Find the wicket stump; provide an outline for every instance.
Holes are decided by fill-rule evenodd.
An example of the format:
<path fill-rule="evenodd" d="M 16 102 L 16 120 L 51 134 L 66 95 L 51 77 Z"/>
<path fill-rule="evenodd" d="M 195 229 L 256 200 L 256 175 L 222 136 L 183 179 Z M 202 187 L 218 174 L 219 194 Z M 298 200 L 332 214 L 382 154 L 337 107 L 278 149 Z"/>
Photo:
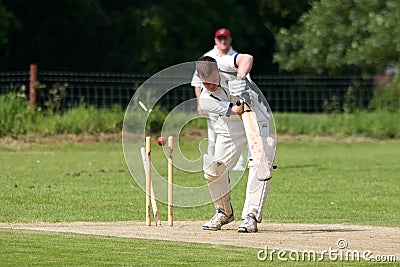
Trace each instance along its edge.
<path fill-rule="evenodd" d="M 161 220 L 159 219 L 158 208 L 154 209 L 154 207 L 157 207 L 154 191 L 152 184 L 151 169 L 151 138 L 146 136 L 145 140 L 146 144 L 145 153 L 145 163 L 146 185 L 146 226 L 151 226 L 151 207 L 153 206 L 153 211 L 156 221 L 156 225 L 161 225 Z M 173 136 L 168 136 L 168 153 L 167 157 L 168 165 L 168 198 L 167 202 L 168 208 L 168 225 L 173 227 Z"/>
<path fill-rule="evenodd" d="M 169 135 L 168 140 L 168 222 L 169 226 L 173 226 L 173 137 Z"/>
<path fill-rule="evenodd" d="M 151 225 L 151 186 L 152 182 L 151 173 L 151 161 L 150 163 L 151 157 L 151 139 L 150 137 L 146 137 L 146 173 L 145 171 L 146 179 L 146 225 L 149 226 Z"/>

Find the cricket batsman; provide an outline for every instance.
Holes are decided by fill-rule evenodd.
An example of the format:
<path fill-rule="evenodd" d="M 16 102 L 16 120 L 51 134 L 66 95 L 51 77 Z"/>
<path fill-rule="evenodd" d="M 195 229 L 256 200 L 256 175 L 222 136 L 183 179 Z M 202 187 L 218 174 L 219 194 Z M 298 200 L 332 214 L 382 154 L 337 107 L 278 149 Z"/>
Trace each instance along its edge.
<path fill-rule="evenodd" d="M 205 56 L 198 59 L 196 63 L 196 71 L 202 82 L 202 89 L 199 101 L 201 107 L 205 112 L 217 114 L 219 117 L 215 124 L 216 141 L 214 158 L 204 154 L 203 172 L 213 201 L 217 212 L 208 222 L 203 225 L 203 230 L 220 230 L 222 226 L 234 221 L 234 213 L 230 198 L 229 172 L 236 164 L 242 152 L 244 145 L 248 141 L 251 157 L 249 161 L 249 172 L 246 191 L 246 197 L 242 213 L 243 221 L 237 231 L 241 233 L 258 232 L 257 224 L 262 222 L 262 215 L 270 185 L 272 167 L 275 156 L 275 141 L 269 137 L 269 127 L 270 115 L 267 108 L 259 99 L 258 94 L 251 89 L 251 82 L 245 78 L 252 68 L 253 58 L 250 54 L 238 54 L 224 56 L 218 63 L 213 58 Z M 227 80 L 225 75 L 219 75 L 223 72 L 232 74 L 233 78 Z"/>

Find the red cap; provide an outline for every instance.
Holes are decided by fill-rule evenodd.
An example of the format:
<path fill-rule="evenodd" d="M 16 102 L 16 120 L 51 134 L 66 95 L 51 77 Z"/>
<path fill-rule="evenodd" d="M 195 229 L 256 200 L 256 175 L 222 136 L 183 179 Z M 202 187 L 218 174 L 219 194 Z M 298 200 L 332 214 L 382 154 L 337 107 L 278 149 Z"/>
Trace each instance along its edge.
<path fill-rule="evenodd" d="M 218 29 L 215 34 L 215 37 L 223 36 L 227 36 L 230 37 L 231 35 L 231 34 L 229 30 L 225 28 L 220 28 L 222 29 Z"/>

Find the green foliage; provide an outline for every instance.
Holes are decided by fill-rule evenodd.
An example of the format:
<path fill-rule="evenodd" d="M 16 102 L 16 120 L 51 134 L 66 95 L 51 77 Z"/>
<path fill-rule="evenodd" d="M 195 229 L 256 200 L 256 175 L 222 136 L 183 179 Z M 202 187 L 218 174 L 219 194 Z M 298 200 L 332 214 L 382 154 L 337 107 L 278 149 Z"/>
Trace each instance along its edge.
<path fill-rule="evenodd" d="M 0 137 L 7 136 L 11 136 L 15 137 L 29 133 L 34 134 L 50 135 L 63 134 L 76 134 L 115 133 L 121 131 L 124 111 L 117 104 L 112 108 L 97 109 L 93 107 L 87 107 L 81 106 L 66 111 L 60 115 L 60 106 L 58 106 L 59 101 L 52 102 L 48 102 L 47 107 L 49 108 L 43 110 L 39 109 L 34 111 L 30 109 L 28 101 L 21 95 L 13 93 L 0 96 Z M 56 100 L 59 97 L 55 96 Z"/>
<path fill-rule="evenodd" d="M 201 0 L 139 1 L 120 1 L 112 2 L 100 0 L 56 1 L 47 4 L 21 0 L 6 0 L 3 5 L 21 22 L 22 27 L 11 36 L 9 46 L 0 48 L 0 53 L 3 57 L 0 69 L 26 69 L 26 58 L 39 59 L 39 69 L 46 70 L 103 71 L 154 73 L 175 64 L 195 60 L 201 55 L 212 48 L 214 44 L 213 36 L 216 29 L 222 27 L 230 28 L 234 38 L 233 47 L 240 51 L 252 53 L 259 60 L 252 72 L 264 73 L 272 70 L 273 36 L 265 26 L 255 2 L 245 2 L 238 0 L 205 1 Z M 83 42 L 68 42 L 64 40 L 86 40 Z M 230 16 L 220 16 L 223 9 Z M 274 17 L 279 19 L 279 12 Z"/>
<path fill-rule="evenodd" d="M 131 133 L 136 133 L 143 134 L 143 130 L 149 134 L 160 134 L 162 128 L 165 120 L 168 115 L 168 110 L 164 109 L 159 106 L 155 106 L 150 113 L 146 112 L 142 110 L 132 108 L 132 107 L 128 108 L 125 114 L 124 123 L 124 130 Z M 144 125 L 140 125 L 141 122 Z"/>
<path fill-rule="evenodd" d="M 68 85 L 66 84 L 61 84 L 57 83 L 52 86 L 54 87 L 49 90 L 49 95 L 47 100 L 45 103 L 45 107 L 52 113 L 60 114 L 61 112 L 61 102 L 63 98 L 67 95 L 67 93 L 66 89 Z"/>
<path fill-rule="evenodd" d="M 26 134 L 29 128 L 29 125 L 36 115 L 29 109 L 28 103 L 25 98 L 23 94 L 10 93 L 6 95 L 0 95 L 0 137 L 8 135 L 11 136 L 17 136 L 21 134 Z"/>
<path fill-rule="evenodd" d="M 82 106 L 70 109 L 61 114 L 38 110 L 34 111 L 30 110 L 26 99 L 16 94 L 0 95 L 0 137 L 7 136 L 16 137 L 30 133 L 43 135 L 117 133 L 121 131 L 123 122 L 127 123 L 126 128 L 130 133 L 138 133 L 144 129 L 151 134 L 160 134 L 162 128 L 168 112 L 158 107 L 154 108 L 147 119 L 143 117 L 139 120 L 138 116 L 147 116 L 147 112 L 135 112 L 124 116 L 124 112 L 118 104 L 112 108 L 98 109 L 90 106 L 86 107 Z M 278 134 L 324 136 L 360 136 L 383 139 L 390 138 L 400 138 L 400 115 L 400 109 L 380 108 L 372 112 L 359 110 L 352 97 L 348 97 L 343 106 L 334 98 L 326 104 L 326 114 L 274 113 L 276 127 Z M 201 118 L 189 122 L 181 120 L 187 117 L 175 114 L 174 120 L 178 123 L 175 128 L 185 126 L 183 130 L 187 131 L 206 128 L 206 120 Z M 390 103 L 398 103 L 398 90 L 381 100 L 376 96 L 375 102 L 387 107 L 391 107 Z M 144 121 L 145 125 L 137 125 L 137 121 Z"/>
<path fill-rule="evenodd" d="M 287 0 L 283 1 L 279 0 L 257 0 L 256 3 L 258 7 L 259 12 L 268 28 L 274 35 L 278 32 L 280 27 L 287 27 L 296 24 L 300 16 L 310 8 L 309 0 Z"/>
<path fill-rule="evenodd" d="M 391 0 L 359 0 L 343 1 L 327 0 L 325 1 L 312 1 L 312 8 L 299 19 L 299 24 L 291 27 L 290 29 L 282 28 L 276 37 L 277 43 L 277 52 L 274 57 L 275 62 L 279 63 L 282 70 L 291 71 L 326 73 L 341 73 L 350 69 L 355 65 L 364 72 L 374 72 L 378 66 L 395 62 L 399 65 L 400 63 L 397 55 L 400 53 L 400 29 L 397 24 L 400 19 L 400 2 Z"/>
<path fill-rule="evenodd" d="M 37 129 L 36 127 L 36 132 L 40 134 L 48 134 L 52 135 L 61 134 L 80 134 L 115 133 L 120 131 L 122 127 L 123 117 L 123 110 L 117 105 L 110 109 L 97 109 L 93 107 L 86 107 L 82 106 L 71 109 L 60 115 L 55 114 L 48 116 L 44 116 L 41 123 Z"/>
<path fill-rule="evenodd" d="M 373 99 L 371 101 L 370 105 L 372 109 L 389 110 L 387 111 L 395 112 L 400 110 L 400 75 L 398 74 L 392 77 L 384 77 L 385 79 L 383 87 L 375 88 Z"/>
<path fill-rule="evenodd" d="M 160 134 L 164 125 L 164 123 L 169 114 L 169 111 L 159 106 L 155 106 L 150 113 L 138 111 L 134 109 L 130 108 L 125 115 L 124 124 L 125 130 L 131 133 L 139 133 L 145 129 L 146 133 L 153 135 Z M 180 129 L 184 125 L 190 129 L 201 128 L 206 128 L 206 121 L 201 119 L 197 119 L 189 122 L 186 121 L 187 117 L 187 114 L 181 113 L 175 113 L 173 120 L 170 120 L 168 126 L 176 129 Z M 145 122 L 145 126 L 138 125 L 138 122 Z"/>
<path fill-rule="evenodd" d="M 274 114 L 278 136 L 281 134 L 295 135 L 323 136 L 342 137 L 363 137 L 383 139 L 393 138 L 397 139 L 400 138 L 400 124 L 396 122 L 400 121 L 400 111 L 392 112 L 385 110 L 378 110 L 371 112 L 355 110 L 353 113 L 346 113 L 318 114 L 300 114 L 278 113 Z M 333 110 L 336 107 L 332 106 Z"/>
<path fill-rule="evenodd" d="M 349 86 L 346 92 L 344 99 L 343 109 L 345 113 L 351 113 L 357 109 L 361 108 L 361 106 L 358 106 L 355 97 L 355 91 L 353 86 Z"/>
<path fill-rule="evenodd" d="M 358 89 L 360 88 L 357 84 L 357 82 L 353 83 L 353 85 L 349 85 L 343 97 L 343 101 L 339 101 L 339 97 L 337 95 L 333 95 L 331 99 L 324 99 L 324 112 L 329 114 L 334 113 L 352 113 L 356 111 L 365 109 L 362 104 L 361 98 L 359 94 L 360 90 Z"/>
<path fill-rule="evenodd" d="M 44 111 L 50 114 L 59 114 L 59 116 L 62 112 L 61 103 L 63 99 L 67 94 L 67 90 L 68 84 L 66 83 L 63 84 L 58 82 L 52 85 L 52 87 L 47 90 L 46 85 L 42 83 L 38 82 L 37 82 L 35 86 L 37 94 L 37 102 L 38 100 L 43 102 L 43 108 L 39 106 L 38 110 L 41 111 L 44 109 Z"/>
<path fill-rule="evenodd" d="M 324 101 L 324 112 L 329 114 L 334 113 L 341 113 L 342 111 L 342 106 L 339 101 L 337 96 L 335 94 L 330 100 L 326 99 Z"/>
<path fill-rule="evenodd" d="M 1 20 L 0 27 L 0 45 L 7 44 L 9 41 L 12 31 L 17 29 L 21 26 L 19 22 L 16 18 L 14 14 L 8 10 L 7 9 L 4 5 L 2 1 L 0 1 L 0 22 Z"/>
<path fill-rule="evenodd" d="M 146 132 L 153 133 L 160 133 L 165 120 L 168 114 L 168 111 L 159 107 L 160 106 L 155 106 L 152 111 L 149 115 L 147 119 L 146 126 Z"/>

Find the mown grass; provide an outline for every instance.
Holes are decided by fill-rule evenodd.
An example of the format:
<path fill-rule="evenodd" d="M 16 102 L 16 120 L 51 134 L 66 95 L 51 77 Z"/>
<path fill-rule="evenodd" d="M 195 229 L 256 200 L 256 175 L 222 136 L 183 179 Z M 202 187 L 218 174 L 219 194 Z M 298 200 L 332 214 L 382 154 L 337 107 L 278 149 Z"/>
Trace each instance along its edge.
<path fill-rule="evenodd" d="M 144 221 L 145 194 L 130 177 L 125 164 L 120 142 L 93 143 L 39 142 L 20 145 L 3 145 L 0 149 L 0 222 L 123 221 L 129 220 Z M 363 142 L 315 142 L 311 141 L 297 142 L 287 141 L 278 144 L 277 169 L 273 178 L 263 222 L 334 223 L 389 226 L 400 226 L 398 174 L 400 170 L 398 163 L 399 142 L 385 141 Z M 39 265 L 43 266 L 88 265 L 92 266 L 107 265 L 137 266 L 218 265 L 236 266 L 259 262 L 257 256 L 258 249 L 159 241 L 66 234 L 48 234 L 36 232 L 12 230 L 0 230 L 0 262 L 5 266 Z M 215 211 L 210 204 L 193 208 L 174 208 L 175 220 L 208 220 Z M 238 219 L 244 199 L 245 182 L 243 178 L 232 191 L 232 201 Z M 310 266 L 324 264 L 331 266 L 341 266 L 341 262 L 268 262 L 263 263 L 275 266 L 287 265 Z M 177 179 L 182 183 L 191 183 L 188 174 L 176 172 Z M 166 206 L 159 202 L 162 220 L 167 220 Z M 184 149 L 197 149 L 196 139 L 185 144 Z M 202 179 L 202 173 L 192 174 L 195 179 Z M 349 265 L 364 266 L 365 262 L 354 262 Z M 152 154 L 157 158 L 159 151 L 154 147 Z"/>
<path fill-rule="evenodd" d="M 400 142 L 388 139 L 399 138 L 399 128 L 400 112 L 377 111 L 373 112 L 357 112 L 349 114 L 274 114 L 279 139 L 280 134 L 345 137 L 367 137 L 378 138 L 371 141 L 353 142 L 349 138 L 341 142 L 290 141 L 278 142 L 277 169 L 273 178 L 264 216 L 264 222 L 301 223 L 333 223 L 387 226 L 400 226 L 400 213 L 398 206 L 400 191 L 398 184 Z M 17 138 L 2 142 L 0 146 L 0 222 L 125 221 L 129 220 L 144 221 L 145 194 L 130 176 L 126 166 L 120 142 L 93 142 L 83 143 L 65 142 L 61 135 L 56 142 L 36 142 L 20 145 Z M 236 266 L 258 263 L 256 249 L 159 241 L 66 234 L 44 233 L 2 229 L 0 233 L 0 261 L 2 266 L 16 266 L 37 265 L 44 266 L 87 265 L 92 266 L 107 265 L 136 266 L 217 265 Z M 32 133 L 39 135 L 118 133 L 121 128 L 124 112 L 118 108 L 100 110 L 82 107 L 58 114 L 29 110 L 24 100 L 8 101 L 10 96 L 0 96 L 0 137 L 9 136 L 17 137 Z M 209 204 L 193 208 L 174 208 L 175 220 L 208 220 L 214 213 L 213 205 Z M 246 180 L 242 178 L 232 191 L 232 202 L 238 219 L 244 199 Z M 205 183 L 201 173 L 189 174 L 180 171 L 175 171 L 175 182 L 189 186 Z M 262 262 L 274 266 L 315 266 L 323 264 L 331 266 L 341 266 L 342 262 Z M 190 155 L 196 156 L 198 145 L 194 138 L 184 142 L 182 148 Z M 158 203 L 163 221 L 167 217 L 165 204 Z M 152 153 L 155 162 L 161 162 L 160 150 L 154 149 Z M 350 266 L 365 266 L 365 262 L 345 263 Z M 205 127 L 203 122 L 192 127 Z M 142 168 L 140 158 L 137 167 Z M 395 266 L 387 263 L 383 266 Z"/>
<path fill-rule="evenodd" d="M 400 168 L 398 161 L 399 142 L 384 141 L 368 142 L 318 142 L 307 141 L 278 143 L 277 162 L 278 167 L 273 178 L 265 215 L 266 221 L 283 222 L 327 223 L 344 223 L 395 226 L 400 224 L 400 215 L 397 204 L 400 196 L 400 189 L 397 185 Z M 126 166 L 120 142 L 107 143 L 85 143 L 81 144 L 55 143 L 33 144 L 24 148 L 15 149 L 3 146 L 0 150 L 0 199 L 2 206 L 0 213 L 0 222 L 69 221 L 110 221 L 143 220 L 144 193 L 131 177 Z M 205 220 L 213 214 L 212 204 L 194 208 L 176 208 L 175 215 L 178 220 Z M 190 174 L 176 170 L 174 179 L 182 185 L 192 186 L 194 182 L 205 183 L 201 172 Z M 233 190 L 232 201 L 238 214 L 243 204 L 246 179 L 241 179 Z M 154 162 L 161 162 L 162 150 L 154 147 L 152 155 Z M 184 146 L 185 150 L 194 149 L 193 154 L 199 153 L 194 139 Z M 161 205 L 161 215 L 166 217 L 166 207 Z M 143 168 L 142 162 L 138 162 L 138 168 Z M 166 175 L 166 167 L 161 175 Z"/>
<path fill-rule="evenodd" d="M 52 233 L 18 230 L 0 230 L 0 251 L 0 261 L 3 266 L 246 266 L 250 265 L 287 266 L 344 266 L 342 261 L 330 261 L 329 259 L 319 260 L 319 255 L 312 261 L 292 261 L 286 253 L 285 257 L 288 261 L 280 261 L 276 255 L 263 261 L 258 260 L 258 252 L 264 248 L 249 248 L 208 244 L 202 244 L 156 240 L 150 240 L 74 234 L 70 233 Z M 345 262 L 346 266 L 363 266 L 368 265 L 365 260 Z M 399 266 L 394 263 L 384 263 L 384 266 Z M 376 262 L 372 266 L 379 266 Z"/>

